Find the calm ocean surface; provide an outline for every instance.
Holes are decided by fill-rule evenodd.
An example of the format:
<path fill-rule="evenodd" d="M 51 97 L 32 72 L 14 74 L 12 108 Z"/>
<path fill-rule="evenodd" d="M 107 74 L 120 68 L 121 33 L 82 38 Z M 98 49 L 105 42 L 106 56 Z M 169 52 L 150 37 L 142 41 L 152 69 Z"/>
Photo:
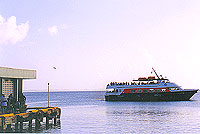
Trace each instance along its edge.
<path fill-rule="evenodd" d="M 133 133 L 152 133 L 150 134 L 161 133 L 163 134 L 168 133 L 177 133 L 184 134 L 182 133 L 200 134 L 200 91 L 192 97 L 190 101 L 163 102 L 108 102 L 104 101 L 104 92 L 100 91 L 93 91 L 89 92 L 54 92 L 50 93 L 50 106 L 54 106 L 62 108 L 61 123 L 61 129 L 52 129 L 47 132 L 54 133 L 74 133 L 78 134 L 83 133 Z M 28 107 L 43 106 L 47 106 L 47 92 L 27 92 L 23 94 L 27 97 L 27 103 Z"/>

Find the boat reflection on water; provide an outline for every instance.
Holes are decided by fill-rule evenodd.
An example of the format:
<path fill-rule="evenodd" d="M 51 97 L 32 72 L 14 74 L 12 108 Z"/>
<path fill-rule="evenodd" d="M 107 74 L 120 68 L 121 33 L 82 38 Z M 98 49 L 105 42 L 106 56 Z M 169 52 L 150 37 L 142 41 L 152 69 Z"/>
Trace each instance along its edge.
<path fill-rule="evenodd" d="M 124 116 L 164 116 L 172 114 L 173 113 L 169 111 L 165 111 L 151 110 L 148 111 L 144 110 L 140 110 L 136 111 L 114 111 L 111 113 L 117 116 L 119 115 Z M 173 114 L 176 114 L 174 111 Z"/>

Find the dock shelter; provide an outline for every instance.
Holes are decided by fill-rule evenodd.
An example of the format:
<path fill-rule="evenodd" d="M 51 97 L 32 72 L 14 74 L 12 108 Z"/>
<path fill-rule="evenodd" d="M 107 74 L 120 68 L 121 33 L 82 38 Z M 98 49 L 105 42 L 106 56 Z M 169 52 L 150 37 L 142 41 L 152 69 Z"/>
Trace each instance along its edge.
<path fill-rule="evenodd" d="M 2 107 L 1 105 L 0 108 L 0 133 L 8 133 L 6 132 L 13 133 L 13 132 L 20 133 L 26 133 L 39 132 L 44 130 L 42 129 L 46 128 L 46 130 L 52 127 L 52 126 L 60 128 L 60 123 L 61 109 L 57 107 L 29 107 L 27 108 L 22 91 L 23 89 L 23 80 L 26 79 L 36 79 L 36 70 L 22 69 L 11 68 L 5 67 L 0 67 L 0 95 L 4 94 L 6 96 L 2 98 L 8 97 L 7 98 L 7 106 Z M 45 118 L 45 122 L 43 121 L 44 117 Z M 44 122 L 45 123 L 45 127 L 44 126 Z M 12 94 L 14 95 L 9 95 Z"/>
<path fill-rule="evenodd" d="M 23 86 L 23 80 L 26 79 L 36 79 L 36 70 L 22 69 L 11 68 L 5 67 L 0 67 L 0 95 L 4 94 L 6 98 L 11 94 L 13 94 L 17 101 L 19 100 L 19 96 L 22 94 Z"/>

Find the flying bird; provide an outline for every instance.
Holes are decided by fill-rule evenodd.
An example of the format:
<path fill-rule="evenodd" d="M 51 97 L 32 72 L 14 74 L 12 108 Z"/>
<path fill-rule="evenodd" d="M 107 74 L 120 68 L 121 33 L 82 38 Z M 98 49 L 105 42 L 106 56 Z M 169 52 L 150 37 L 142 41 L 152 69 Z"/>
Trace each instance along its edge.
<path fill-rule="evenodd" d="M 56 67 L 53 67 L 53 69 L 56 69 Z"/>

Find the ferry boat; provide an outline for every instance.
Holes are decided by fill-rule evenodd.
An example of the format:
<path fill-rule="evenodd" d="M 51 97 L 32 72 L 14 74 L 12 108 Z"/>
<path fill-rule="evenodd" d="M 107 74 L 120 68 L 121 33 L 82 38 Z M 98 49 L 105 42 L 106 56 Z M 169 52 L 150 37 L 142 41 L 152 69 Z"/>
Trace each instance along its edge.
<path fill-rule="evenodd" d="M 105 100 L 108 101 L 186 101 L 190 99 L 196 92 L 197 94 L 198 89 L 183 89 L 179 86 L 176 84 L 171 82 L 167 79 L 162 77 L 162 75 L 159 76 L 153 68 L 152 68 L 157 78 L 154 76 L 149 76 L 148 78 L 144 77 L 141 77 L 136 80 L 134 80 L 130 83 L 128 82 L 111 82 L 111 83 L 107 85 L 106 89 L 108 90 L 105 95 Z"/>

